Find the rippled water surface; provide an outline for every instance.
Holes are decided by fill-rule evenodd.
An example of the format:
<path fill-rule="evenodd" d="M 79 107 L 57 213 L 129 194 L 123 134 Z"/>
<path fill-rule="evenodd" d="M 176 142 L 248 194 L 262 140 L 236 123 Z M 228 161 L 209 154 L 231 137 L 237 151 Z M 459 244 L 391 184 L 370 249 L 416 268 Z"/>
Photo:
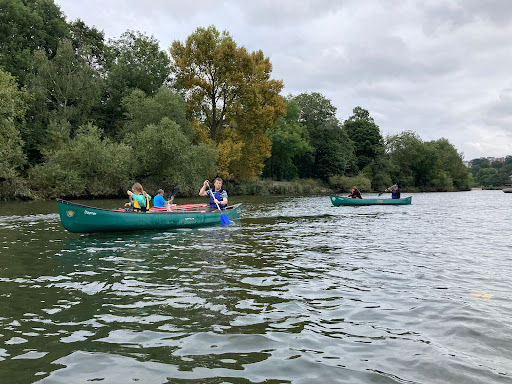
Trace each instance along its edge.
<path fill-rule="evenodd" d="M 300 197 L 234 197 L 231 202 L 243 202 L 242 219 L 231 226 L 154 232 L 78 235 L 65 232 L 60 223 L 55 202 L 0 203 L 0 383 L 13 383 L 311 383 L 512 383 L 512 195 L 497 191 L 474 191 L 461 193 L 414 194 L 411 206 L 332 207 L 328 196 Z M 122 201 L 87 201 L 94 206 L 117 209 Z"/>

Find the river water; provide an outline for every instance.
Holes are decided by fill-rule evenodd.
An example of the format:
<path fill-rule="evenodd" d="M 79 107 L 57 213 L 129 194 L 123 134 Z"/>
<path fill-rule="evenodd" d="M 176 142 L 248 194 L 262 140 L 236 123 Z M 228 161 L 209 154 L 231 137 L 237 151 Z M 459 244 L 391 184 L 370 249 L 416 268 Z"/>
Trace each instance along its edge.
<path fill-rule="evenodd" d="M 230 202 L 243 202 L 242 219 L 226 227 L 123 233 L 78 235 L 66 232 L 61 226 L 55 202 L 0 203 L 0 383 L 267 383 L 512 383 L 512 195 L 497 191 L 474 191 L 457 193 L 413 194 L 412 206 L 333 207 L 328 196 L 233 197 Z M 107 200 L 84 203 L 107 208 L 119 208 L 124 201 Z M 200 202 L 196 198 L 176 203 Z"/>

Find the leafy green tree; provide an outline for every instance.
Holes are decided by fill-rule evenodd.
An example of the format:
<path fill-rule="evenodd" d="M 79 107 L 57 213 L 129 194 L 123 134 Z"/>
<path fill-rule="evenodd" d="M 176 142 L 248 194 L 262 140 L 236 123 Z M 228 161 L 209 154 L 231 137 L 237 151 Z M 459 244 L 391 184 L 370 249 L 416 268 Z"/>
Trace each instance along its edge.
<path fill-rule="evenodd" d="M 143 182 L 146 189 L 168 188 L 177 187 L 180 191 L 190 193 L 198 188 L 206 178 L 214 176 L 216 169 L 215 160 L 217 153 L 214 144 L 204 144 L 194 145 L 191 138 L 186 134 L 176 122 L 164 117 L 159 123 L 148 125 L 132 137 L 133 153 L 132 164 L 135 178 Z"/>
<path fill-rule="evenodd" d="M 59 43 L 61 39 L 69 37 L 69 28 L 59 7 L 51 0 L 0 0 L 0 67 L 17 77 L 20 85 L 26 85 L 28 76 L 31 71 L 33 59 L 32 53 L 38 50 L 43 51 L 47 58 L 51 58 L 56 54 Z"/>
<path fill-rule="evenodd" d="M 271 143 L 266 133 L 275 123 L 278 119 L 286 113 L 286 105 L 280 93 L 283 86 L 281 81 L 271 79 L 272 66 L 269 59 L 264 57 L 262 51 L 250 53 L 251 70 L 245 76 L 243 81 L 244 91 L 240 98 L 236 100 L 234 109 L 228 114 L 231 128 L 240 139 L 241 147 L 241 155 L 238 161 L 231 163 L 227 171 L 233 174 L 235 181 L 253 181 L 262 174 L 265 160 L 271 156 Z"/>
<path fill-rule="evenodd" d="M 105 49 L 106 92 L 104 96 L 105 114 L 104 126 L 112 130 L 116 133 L 122 126 L 124 118 L 124 113 L 121 103 L 122 99 L 136 89 L 140 89 L 148 95 L 153 95 L 164 85 L 168 82 L 170 73 L 170 59 L 166 52 L 160 50 L 158 41 L 153 37 L 149 37 L 139 32 L 127 31 L 117 40 L 110 40 Z"/>
<path fill-rule="evenodd" d="M 314 150 L 314 168 L 311 176 L 317 178 L 327 181 L 330 176 L 338 174 L 343 175 L 353 168 L 355 159 L 354 154 L 354 149 L 353 145 L 337 119 L 332 119 L 325 122 L 316 128 L 315 135 L 310 137 L 310 142 Z"/>
<path fill-rule="evenodd" d="M 437 155 L 439 162 L 440 176 L 445 180 L 446 190 L 466 190 L 470 189 L 469 178 L 469 173 L 463 162 L 463 158 L 462 154 L 458 153 L 456 149 L 447 139 L 442 138 L 426 144 L 432 145 Z M 438 185 L 443 184 L 438 181 Z"/>
<path fill-rule="evenodd" d="M 213 26 L 206 28 L 199 28 L 188 37 L 185 44 L 178 41 L 173 42 L 171 49 L 176 86 L 185 91 L 188 105 L 193 117 L 199 121 L 207 128 L 211 140 L 217 143 L 219 154 L 217 161 L 220 168 L 219 173 L 222 177 L 243 181 L 253 180 L 261 174 L 264 162 L 270 155 L 270 141 L 265 133 L 285 111 L 285 104 L 279 94 L 283 86 L 282 82 L 270 79 L 272 68 L 270 61 L 261 51 L 248 53 L 245 48 L 238 46 L 226 31 L 221 33 Z"/>
<path fill-rule="evenodd" d="M 133 134 L 140 131 L 150 124 L 158 124 L 165 117 L 178 124 L 188 138 L 194 139 L 194 129 L 191 124 L 187 119 L 186 112 L 186 104 L 183 96 L 177 94 L 167 87 L 162 87 L 152 96 L 148 96 L 142 90 L 136 89 L 124 98 L 121 103 L 122 106 L 125 111 L 126 121 L 121 132 L 121 137 L 125 137 L 128 134 Z"/>
<path fill-rule="evenodd" d="M 22 149 L 22 142 L 19 128 L 23 126 L 25 114 L 29 97 L 25 88 L 19 89 L 14 77 L 8 73 L 0 70 L 0 198 L 10 198 L 17 197 L 26 193 L 20 176 L 20 172 L 27 161 Z"/>
<path fill-rule="evenodd" d="M 278 119 L 271 130 L 267 133 L 271 141 L 272 148 L 271 151 L 271 157 L 267 160 L 263 174 L 265 177 L 269 177 L 280 180 L 283 179 L 291 180 L 298 177 L 298 168 L 294 160 L 304 155 L 311 150 L 308 138 L 306 127 L 298 122 L 299 119 L 300 109 L 294 100 L 288 100 L 286 116 Z"/>
<path fill-rule="evenodd" d="M 390 172 L 391 177 L 394 183 L 398 183 L 402 187 L 414 187 L 422 189 L 428 189 L 430 180 L 434 178 L 436 170 L 438 159 L 437 155 L 433 149 L 425 146 L 423 142 L 416 133 L 410 131 L 406 131 L 399 134 L 388 137 L 387 144 L 392 166 Z"/>
<path fill-rule="evenodd" d="M 34 101 L 31 105 L 30 115 L 32 119 L 27 123 L 27 128 L 23 133 L 23 138 L 27 145 L 26 150 L 30 160 L 35 163 L 41 159 L 41 145 L 45 140 L 47 127 L 54 124 L 66 125 L 70 124 L 72 130 L 95 119 L 90 114 L 100 103 L 103 80 L 98 72 L 88 64 L 84 58 L 76 53 L 70 40 L 63 40 L 58 47 L 55 57 L 48 59 L 44 52 L 38 51 L 34 53 L 34 63 L 35 73 L 29 81 L 29 88 L 34 96 Z"/>
<path fill-rule="evenodd" d="M 314 92 L 309 94 L 303 93 L 296 96 L 294 100 L 298 105 L 300 109 L 299 119 L 299 123 L 304 124 L 307 128 L 309 133 L 314 134 L 316 128 L 326 122 L 336 118 L 336 108 L 332 105 L 331 101 L 321 94 L 316 92 Z"/>
<path fill-rule="evenodd" d="M 197 28 L 195 32 L 189 36 L 184 45 L 179 41 L 174 41 L 170 49 L 175 75 L 176 87 L 186 90 L 188 105 L 195 117 L 205 124 L 209 132 L 211 140 L 217 141 L 217 136 L 225 126 L 226 115 L 230 109 L 235 107 L 234 103 L 236 99 L 240 98 L 244 87 L 243 80 L 244 76 L 251 68 L 250 58 L 244 47 L 239 48 L 227 31 L 219 32 L 213 25 L 206 28 Z"/>
<path fill-rule="evenodd" d="M 336 108 L 332 105 L 330 100 L 318 93 L 313 93 L 309 94 L 300 94 L 292 99 L 296 102 L 300 109 L 299 118 L 299 123 L 304 124 L 307 128 L 311 150 L 310 152 L 296 158 L 300 177 L 314 177 L 326 180 L 332 175 L 338 174 L 343 175 L 351 170 L 355 168 L 354 148 L 352 143 L 338 121 L 335 116 Z"/>
<path fill-rule="evenodd" d="M 32 187 L 41 197 L 75 197 L 90 196 L 101 197 L 118 196 L 126 191 L 133 174 L 132 169 L 134 162 L 131 148 L 125 144 L 112 142 L 109 138 L 104 138 L 101 130 L 91 124 L 87 124 L 78 129 L 73 139 L 61 144 L 59 148 L 46 153 L 44 163 L 34 166 L 29 172 L 29 177 Z"/>
<path fill-rule="evenodd" d="M 76 53 L 81 54 L 89 65 L 98 70 L 102 70 L 105 64 L 105 49 L 106 49 L 104 36 L 104 32 L 100 31 L 96 28 L 87 26 L 82 20 L 78 19 L 69 24 L 71 41 Z"/>
<path fill-rule="evenodd" d="M 473 177 L 473 185 L 487 187 L 496 187 L 512 183 L 512 156 L 507 156 L 503 163 L 498 161 L 491 162 L 485 158 L 478 158 L 470 161 L 471 166 L 469 170 Z M 497 171 L 497 177 L 495 171 Z M 499 178 L 500 182 L 497 182 Z"/>
<path fill-rule="evenodd" d="M 343 127 L 347 134 L 354 144 L 354 148 L 358 169 L 362 169 L 371 164 L 376 159 L 384 155 L 385 149 L 385 145 L 378 126 L 374 122 L 368 111 L 360 107 L 353 108 L 353 115 L 345 122 Z"/>
<path fill-rule="evenodd" d="M 133 148 L 132 168 L 135 179 L 142 182 L 148 191 L 163 188 L 168 189 L 178 187 L 180 191 L 190 193 L 200 185 L 205 178 L 215 176 L 216 172 L 215 160 L 217 153 L 214 145 L 194 144 L 194 131 L 190 123 L 186 118 L 186 105 L 182 96 L 175 93 L 168 88 L 163 87 L 153 96 L 147 96 L 142 90 L 136 90 L 122 100 L 126 113 L 127 121 L 124 127 L 124 142 Z"/>
<path fill-rule="evenodd" d="M 476 183 L 483 186 L 490 187 L 494 187 L 503 185 L 503 181 L 500 177 L 497 169 L 491 167 L 487 168 L 481 168 L 476 176 Z"/>

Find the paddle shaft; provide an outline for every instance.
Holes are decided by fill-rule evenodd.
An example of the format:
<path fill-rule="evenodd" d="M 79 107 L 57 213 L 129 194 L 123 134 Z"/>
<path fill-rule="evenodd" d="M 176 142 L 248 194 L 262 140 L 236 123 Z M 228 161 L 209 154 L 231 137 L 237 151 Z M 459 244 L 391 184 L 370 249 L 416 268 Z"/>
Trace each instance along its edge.
<path fill-rule="evenodd" d="M 389 187 L 383 192 L 379 193 L 378 196 L 382 195 L 382 194 L 387 192 L 389 190 L 393 188 L 393 187 L 397 185 L 396 182 L 393 186 Z"/>

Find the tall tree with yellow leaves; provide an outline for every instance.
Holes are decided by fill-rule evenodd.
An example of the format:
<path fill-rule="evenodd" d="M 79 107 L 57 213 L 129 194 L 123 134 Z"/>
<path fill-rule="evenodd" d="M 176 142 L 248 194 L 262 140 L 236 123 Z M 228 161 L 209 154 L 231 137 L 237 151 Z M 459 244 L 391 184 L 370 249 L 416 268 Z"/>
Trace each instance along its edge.
<path fill-rule="evenodd" d="M 186 100 L 193 117 L 202 123 L 208 130 L 210 139 L 216 143 L 219 151 L 217 163 L 219 167 L 218 175 L 239 181 L 253 180 L 260 175 L 265 161 L 270 155 L 270 142 L 265 133 L 285 111 L 285 104 L 279 93 L 284 86 L 281 81 L 271 79 L 272 66 L 269 59 L 260 51 L 248 53 L 246 48 L 237 46 L 227 31 L 221 33 L 213 26 L 206 28 L 199 28 L 188 37 L 185 44 L 176 41 L 172 44 L 171 53 L 175 75 L 176 86 L 185 90 Z"/>

